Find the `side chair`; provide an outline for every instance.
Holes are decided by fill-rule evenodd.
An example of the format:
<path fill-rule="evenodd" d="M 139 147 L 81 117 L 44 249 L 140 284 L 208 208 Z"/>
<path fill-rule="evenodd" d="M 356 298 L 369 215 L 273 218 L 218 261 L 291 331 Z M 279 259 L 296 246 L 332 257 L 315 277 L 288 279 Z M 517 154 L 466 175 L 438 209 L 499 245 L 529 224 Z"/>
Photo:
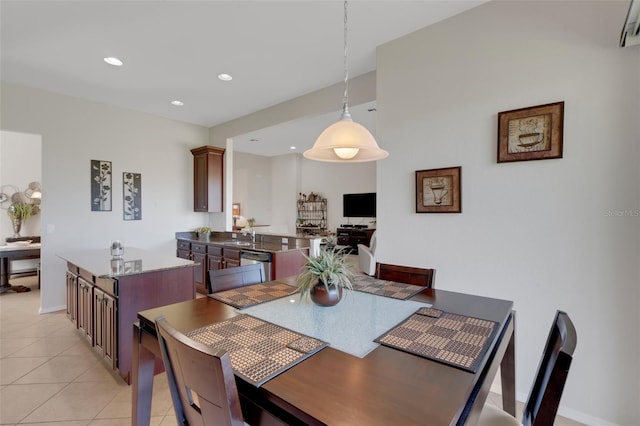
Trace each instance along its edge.
<path fill-rule="evenodd" d="M 178 425 L 214 425 L 237 426 L 245 425 L 234 375 L 228 353 L 192 340 L 174 328 L 162 316 L 156 319 L 157 332 Z"/>
<path fill-rule="evenodd" d="M 435 269 L 420 268 L 389 264 L 377 263 L 376 268 L 375 278 L 415 285 L 424 286 L 429 288 L 433 288 L 435 277 Z"/>
<path fill-rule="evenodd" d="M 561 398 L 572 360 L 577 341 L 577 335 L 573 323 L 567 314 L 562 311 L 557 311 L 542 356 L 534 382 L 524 408 L 522 423 L 509 414 L 497 407 L 487 404 L 483 407 L 477 426 L 549 426 L 554 424 Z"/>
<path fill-rule="evenodd" d="M 376 265 L 376 260 L 375 255 L 377 239 L 377 231 L 374 231 L 371 237 L 369 242 L 369 246 L 362 244 L 357 244 L 358 253 L 357 251 L 358 261 L 359 267 L 362 272 L 372 277 L 375 273 Z"/>
<path fill-rule="evenodd" d="M 209 271 L 209 293 L 218 292 L 248 285 L 261 283 L 266 281 L 264 266 L 262 263 L 252 264 L 229 268 Z"/>

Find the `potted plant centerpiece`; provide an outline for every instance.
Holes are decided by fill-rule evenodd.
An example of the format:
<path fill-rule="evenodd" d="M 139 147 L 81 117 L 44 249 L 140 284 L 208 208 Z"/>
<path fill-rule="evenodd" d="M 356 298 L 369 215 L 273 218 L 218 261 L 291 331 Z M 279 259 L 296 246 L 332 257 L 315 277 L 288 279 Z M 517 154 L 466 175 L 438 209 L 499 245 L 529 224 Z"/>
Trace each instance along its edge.
<path fill-rule="evenodd" d="M 344 288 L 352 291 L 352 285 L 351 281 L 352 273 L 346 261 L 347 253 L 339 250 L 327 250 L 321 249 L 318 255 L 314 257 L 305 255 L 306 262 L 303 268 L 303 272 L 297 277 L 296 284 L 300 291 L 301 298 L 308 294 L 313 302 L 322 306 L 332 306 L 336 304 L 341 300 Z"/>
<path fill-rule="evenodd" d="M 212 229 L 209 227 L 205 226 L 194 229 L 199 239 L 208 239 L 212 233 Z"/>

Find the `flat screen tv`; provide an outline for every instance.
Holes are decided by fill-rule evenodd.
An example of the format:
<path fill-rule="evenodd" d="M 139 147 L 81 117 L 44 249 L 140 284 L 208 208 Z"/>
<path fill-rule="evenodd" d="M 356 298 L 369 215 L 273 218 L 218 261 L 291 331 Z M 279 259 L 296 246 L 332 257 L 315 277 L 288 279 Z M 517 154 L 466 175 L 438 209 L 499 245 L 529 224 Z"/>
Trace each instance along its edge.
<path fill-rule="evenodd" d="M 343 194 L 343 217 L 376 217 L 376 193 L 360 193 L 356 194 Z"/>

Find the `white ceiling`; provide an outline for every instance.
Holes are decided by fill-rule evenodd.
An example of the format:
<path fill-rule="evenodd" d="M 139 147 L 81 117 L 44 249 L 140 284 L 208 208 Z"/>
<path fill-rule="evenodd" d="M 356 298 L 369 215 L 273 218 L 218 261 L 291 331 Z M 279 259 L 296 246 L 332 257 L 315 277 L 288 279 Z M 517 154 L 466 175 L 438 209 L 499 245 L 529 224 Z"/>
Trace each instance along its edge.
<path fill-rule="evenodd" d="M 49 1 L 1 0 L 0 5 L 0 73 L 2 80 L 209 127 L 231 120 L 339 82 L 343 79 L 343 2 L 330 0 L 318 1 L 186 1 L 182 0 L 154 1 L 89 0 Z M 375 55 L 377 46 L 481 4 L 487 0 L 471 1 L 376 1 L 354 0 L 348 6 L 348 52 L 350 76 L 357 76 L 375 69 Z M 237 138 L 236 149 L 263 155 L 276 155 L 290 152 L 288 147 L 295 144 L 297 153 L 310 147 L 321 130 L 340 116 L 338 111 L 333 115 L 277 126 Z M 375 112 L 366 112 L 373 104 L 351 109 L 354 120 L 370 126 L 375 124 Z M 105 56 L 115 56 L 124 61 L 124 67 L 116 68 L 102 62 Z M 222 72 L 232 74 L 233 81 L 224 83 L 215 77 Z M 177 99 L 186 104 L 175 108 L 170 102 Z M 259 139 L 263 144 L 249 143 L 251 138 Z M 336 99 L 336 111 L 341 108 L 341 99 Z"/>

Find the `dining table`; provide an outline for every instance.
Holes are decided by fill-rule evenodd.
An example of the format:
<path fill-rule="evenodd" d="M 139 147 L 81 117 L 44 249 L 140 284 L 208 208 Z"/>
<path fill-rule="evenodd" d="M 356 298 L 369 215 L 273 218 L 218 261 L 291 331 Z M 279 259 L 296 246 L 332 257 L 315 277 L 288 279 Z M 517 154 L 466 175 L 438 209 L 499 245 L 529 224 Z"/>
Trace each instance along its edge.
<path fill-rule="evenodd" d="M 138 312 L 138 322 L 134 323 L 132 390 L 132 425 L 149 425 L 154 375 L 162 371 L 162 358 L 154 321 L 162 316 L 179 331 L 188 335 L 199 336 L 202 330 L 212 329 L 227 322 L 254 316 L 269 323 L 278 323 L 280 316 L 290 319 L 279 324 L 288 330 L 303 322 L 308 310 L 316 313 L 308 328 L 297 330 L 306 337 L 327 343 L 300 361 L 257 384 L 235 369 L 237 387 L 245 420 L 248 424 L 273 425 L 293 424 L 298 425 L 472 425 L 476 423 L 496 375 L 500 371 L 503 410 L 515 416 L 515 314 L 512 301 L 483 296 L 423 287 L 403 300 L 387 300 L 387 296 L 349 291 L 338 305 L 351 317 L 334 322 L 323 328 L 321 322 L 332 320 L 334 307 L 318 307 L 303 301 L 295 291 L 295 276 L 264 283 L 264 288 L 290 286 L 292 294 L 246 308 L 214 295 Z M 483 348 L 471 368 L 466 368 L 386 344 L 384 339 L 413 318 L 420 311 L 464 319 L 492 324 L 492 332 L 485 335 Z M 354 307 L 364 305 L 370 310 L 361 318 Z M 333 335 L 347 331 L 347 336 L 341 340 Z"/>

